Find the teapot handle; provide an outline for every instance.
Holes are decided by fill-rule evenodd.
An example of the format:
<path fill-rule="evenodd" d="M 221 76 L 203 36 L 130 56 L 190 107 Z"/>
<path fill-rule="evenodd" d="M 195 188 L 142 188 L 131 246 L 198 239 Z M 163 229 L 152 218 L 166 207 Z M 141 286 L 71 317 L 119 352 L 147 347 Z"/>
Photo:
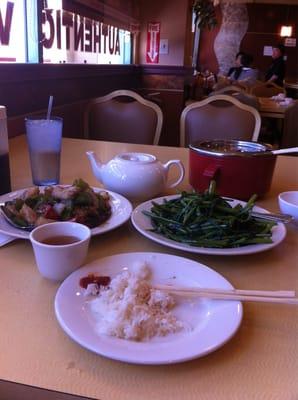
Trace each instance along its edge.
<path fill-rule="evenodd" d="M 180 171 L 180 175 L 178 179 L 174 182 L 170 184 L 168 183 L 166 184 L 166 188 L 173 188 L 180 184 L 183 179 L 185 175 L 185 170 L 183 165 L 181 161 L 179 160 L 171 160 L 164 164 L 165 169 L 168 171 L 171 165 L 176 165 Z"/>

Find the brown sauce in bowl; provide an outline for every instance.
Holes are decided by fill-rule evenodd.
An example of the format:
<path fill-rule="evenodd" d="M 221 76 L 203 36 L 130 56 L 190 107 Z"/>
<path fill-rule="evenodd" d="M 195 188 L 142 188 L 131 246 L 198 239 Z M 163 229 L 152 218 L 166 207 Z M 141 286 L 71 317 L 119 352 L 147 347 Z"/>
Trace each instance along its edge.
<path fill-rule="evenodd" d="M 49 245 L 58 245 L 56 246 L 62 245 L 66 245 L 75 243 L 80 241 L 81 239 L 75 236 L 67 235 L 58 235 L 54 236 L 51 236 L 40 241 L 41 243 Z"/>

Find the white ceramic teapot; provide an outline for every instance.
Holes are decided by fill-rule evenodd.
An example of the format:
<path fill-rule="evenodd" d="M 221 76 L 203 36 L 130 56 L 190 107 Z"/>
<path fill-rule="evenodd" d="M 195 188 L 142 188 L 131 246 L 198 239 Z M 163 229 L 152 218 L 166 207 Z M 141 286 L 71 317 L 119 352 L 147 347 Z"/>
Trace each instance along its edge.
<path fill-rule="evenodd" d="M 185 172 L 183 165 L 180 160 L 171 160 L 163 164 L 153 155 L 149 154 L 133 152 L 120 154 L 116 156 L 106 164 L 102 164 L 93 151 L 88 151 L 86 154 L 90 160 L 93 172 L 98 181 L 102 182 L 106 189 L 116 192 L 134 201 L 139 201 L 153 198 L 167 188 L 172 188 L 176 186 L 183 180 Z M 180 176 L 174 183 L 168 183 L 168 173 L 171 165 L 176 165 L 180 171 Z"/>

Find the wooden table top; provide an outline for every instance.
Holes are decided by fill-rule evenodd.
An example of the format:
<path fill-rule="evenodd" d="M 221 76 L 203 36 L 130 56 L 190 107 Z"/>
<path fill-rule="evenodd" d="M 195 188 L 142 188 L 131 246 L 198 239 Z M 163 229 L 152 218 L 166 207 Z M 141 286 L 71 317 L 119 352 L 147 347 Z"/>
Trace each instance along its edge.
<path fill-rule="evenodd" d="M 285 87 L 288 88 L 294 89 L 298 89 L 298 81 L 297 79 L 293 79 L 291 80 L 286 80 L 284 84 Z"/>
<path fill-rule="evenodd" d="M 221 348 L 205 357 L 181 364 L 162 366 L 136 366 L 107 359 L 92 353 L 76 344 L 62 331 L 55 318 L 53 302 L 59 284 L 44 279 L 38 274 L 30 241 L 16 240 L 0 249 L 0 279 L 1 283 L 0 302 L 0 379 L 52 390 L 103 400 L 131 400 L 148 399 L 161 400 L 176 399 L 231 400 L 272 399 L 295 400 L 298 395 L 298 307 L 292 306 L 255 303 L 244 303 L 244 316 L 240 329 L 232 339 Z M 152 242 L 139 234 L 129 223 L 109 233 L 92 238 L 87 263 L 106 256 L 123 252 L 150 251 L 180 255 L 206 264 L 224 276 L 237 288 L 262 289 L 298 289 L 298 227 L 292 224 L 287 227 L 287 237 L 280 245 L 267 252 L 247 256 L 221 257 L 193 254 L 171 249 Z M 149 146 L 68 139 L 64 139 L 61 164 L 62 183 L 71 183 L 74 178 L 82 177 L 92 185 L 99 185 L 92 174 L 85 152 L 93 149 L 105 162 L 122 151 L 141 151 L 154 154 L 161 160 L 180 159 L 188 169 L 188 150 L 184 148 Z M 298 188 L 298 158 L 282 156 L 278 158 L 270 193 L 257 204 L 272 211 L 278 211 L 277 196 L 280 192 Z M 32 185 L 28 156 L 24 136 L 10 140 L 10 154 L 13 189 L 18 189 Z M 180 188 L 189 189 L 187 177 Z"/>
<path fill-rule="evenodd" d="M 260 109 L 259 111 L 261 116 L 274 118 L 283 119 L 285 118 L 285 113 L 287 109 L 293 105 L 293 103 L 292 103 L 288 105 L 283 105 L 276 101 L 271 98 L 262 97 L 258 97 L 258 100 L 260 104 Z"/>

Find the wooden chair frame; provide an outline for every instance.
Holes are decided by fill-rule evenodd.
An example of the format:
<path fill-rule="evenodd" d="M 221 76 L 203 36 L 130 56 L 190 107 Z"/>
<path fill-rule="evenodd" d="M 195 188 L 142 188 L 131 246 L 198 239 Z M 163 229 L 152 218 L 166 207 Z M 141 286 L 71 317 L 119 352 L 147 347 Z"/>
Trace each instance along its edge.
<path fill-rule="evenodd" d="M 254 95 L 254 89 L 256 89 L 264 87 L 270 87 L 275 88 L 280 90 L 280 93 L 284 93 L 285 94 L 286 92 L 284 88 L 280 86 L 273 82 L 266 82 L 258 81 L 252 86 L 251 87 L 249 93 Z"/>
<path fill-rule="evenodd" d="M 158 145 L 161 133 L 162 126 L 163 122 L 163 115 L 162 111 L 159 106 L 154 103 L 150 101 L 145 99 L 141 96 L 135 92 L 130 90 L 116 90 L 104 96 L 92 99 L 88 104 L 85 110 L 84 115 L 84 138 L 89 139 L 89 122 L 88 124 L 90 110 L 94 105 L 106 102 L 111 100 L 117 97 L 123 96 L 130 97 L 142 104 L 153 109 L 157 116 L 157 121 L 156 128 L 152 145 Z"/>
<path fill-rule="evenodd" d="M 246 88 L 235 85 L 229 85 L 227 86 L 222 88 L 214 91 L 214 95 L 225 94 L 227 93 L 225 92 L 232 92 L 230 91 L 239 92 L 247 93 L 247 92 Z"/>
<path fill-rule="evenodd" d="M 256 109 L 252 107 L 242 103 L 233 97 L 228 95 L 220 94 L 218 95 L 211 96 L 201 101 L 198 101 L 188 105 L 183 111 L 180 118 L 180 147 L 185 147 L 185 122 L 188 112 L 194 109 L 202 107 L 212 102 L 220 100 L 229 102 L 233 104 L 237 107 L 243 110 L 250 112 L 254 116 L 255 120 L 255 128 L 252 135 L 252 141 L 257 141 L 260 132 L 261 122 L 261 118 L 259 113 Z"/>

